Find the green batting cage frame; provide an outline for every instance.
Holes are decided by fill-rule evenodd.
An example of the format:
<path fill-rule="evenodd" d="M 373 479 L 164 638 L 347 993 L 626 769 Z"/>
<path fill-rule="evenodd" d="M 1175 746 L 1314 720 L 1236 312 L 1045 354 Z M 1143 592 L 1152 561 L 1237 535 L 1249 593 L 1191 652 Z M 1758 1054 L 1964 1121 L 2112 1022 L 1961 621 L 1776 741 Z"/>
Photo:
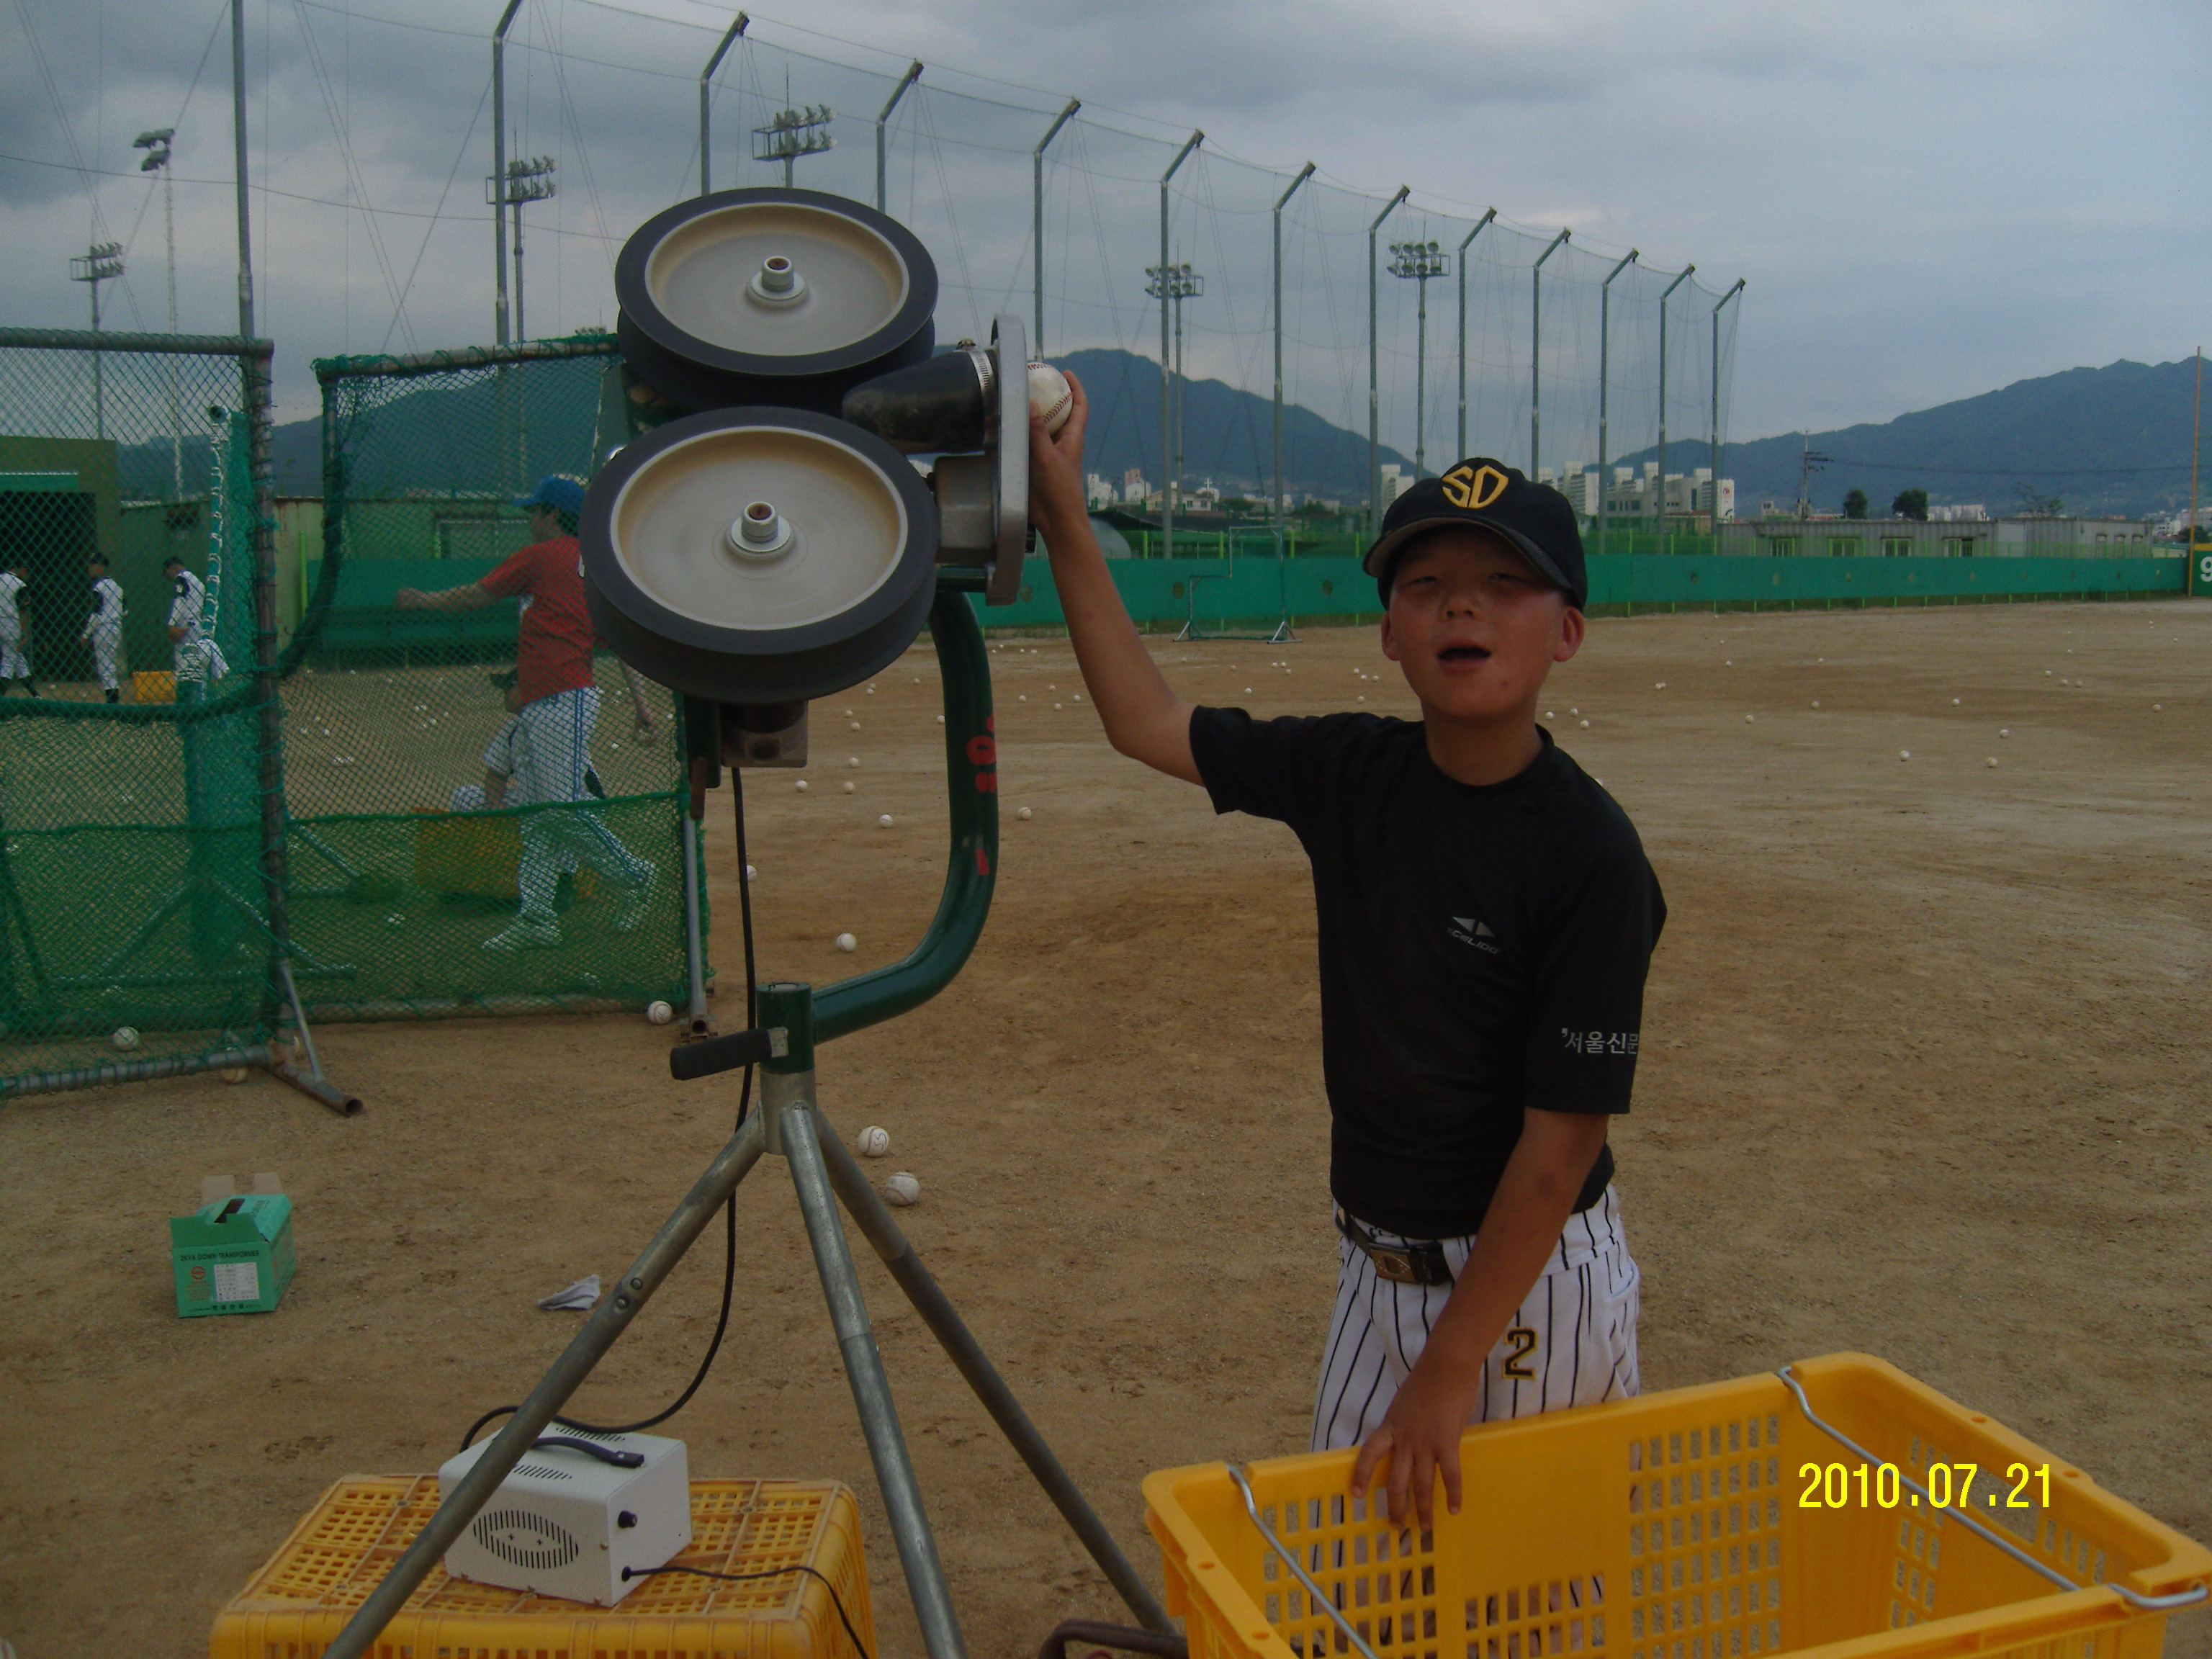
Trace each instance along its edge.
<path fill-rule="evenodd" d="M 516 477 L 588 472 L 620 439 L 602 436 L 613 342 L 605 337 L 489 350 L 318 362 L 321 420 L 273 426 L 267 341 L 0 329 L 0 558 L 25 565 L 24 641 L 40 696 L 0 696 L 0 1097 L 261 1066 L 344 1112 L 360 1103 L 321 1078 L 309 1022 L 614 1010 L 665 999 L 690 1012 L 690 1035 L 708 1033 L 705 908 L 674 702 L 647 686 L 648 741 L 605 656 L 598 678 L 609 687 L 591 744 L 592 799 L 577 802 L 486 799 L 510 715 L 517 608 L 512 601 L 464 613 L 401 610 L 398 590 L 466 586 L 529 538 Z M 520 844 L 556 814 L 655 870 L 642 915 L 617 917 L 616 896 L 583 859 L 559 878 L 560 945 L 508 953 L 484 948 L 516 910 Z M 94 554 L 124 589 L 118 702 L 106 701 L 88 618 Z M 203 584 L 199 643 L 170 639 L 173 555 Z M 322 493 L 285 496 L 272 489 L 272 447 L 291 471 L 319 455 Z"/>
<path fill-rule="evenodd" d="M 276 597 L 269 489 L 270 343 L 259 339 L 0 329 L 0 560 L 22 571 L 21 644 L 42 695 L 0 700 L 0 1097 L 257 1065 L 277 1073 L 343 1112 L 359 1103 L 293 1063 L 282 1027 L 312 1055 L 295 976 L 337 971 L 296 951 L 289 936 Z M 124 589 L 125 616 L 96 641 L 88 601 L 95 558 Z M 200 582 L 194 605 L 167 572 L 173 558 Z M 131 701 L 106 701 L 100 678 L 130 685 Z"/>

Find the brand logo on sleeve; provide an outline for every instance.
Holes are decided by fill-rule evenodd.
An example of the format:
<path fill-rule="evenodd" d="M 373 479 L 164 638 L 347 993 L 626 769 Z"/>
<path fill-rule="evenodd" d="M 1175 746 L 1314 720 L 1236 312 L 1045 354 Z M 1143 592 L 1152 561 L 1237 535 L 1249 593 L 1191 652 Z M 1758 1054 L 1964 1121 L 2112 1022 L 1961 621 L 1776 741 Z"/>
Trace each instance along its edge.
<path fill-rule="evenodd" d="M 1477 917 L 1449 917 L 1449 936 L 1458 941 L 1490 954 L 1499 954 L 1495 933 Z"/>

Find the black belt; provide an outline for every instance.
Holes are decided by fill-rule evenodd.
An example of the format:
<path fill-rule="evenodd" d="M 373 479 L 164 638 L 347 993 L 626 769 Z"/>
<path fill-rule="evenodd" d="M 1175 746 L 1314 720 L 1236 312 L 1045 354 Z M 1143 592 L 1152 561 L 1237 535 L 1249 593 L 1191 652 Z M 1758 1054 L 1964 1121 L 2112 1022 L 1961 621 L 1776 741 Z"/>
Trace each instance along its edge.
<path fill-rule="evenodd" d="M 1370 1258 L 1379 1278 L 1391 1282 L 1425 1286 L 1451 1285 L 1455 1282 L 1441 1242 L 1433 1240 L 1408 1240 L 1398 1244 L 1386 1244 L 1339 1206 L 1334 1208 L 1334 1223 L 1340 1235 Z M 1612 1174 L 1609 1167 L 1603 1167 L 1604 1181 L 1595 1181 L 1595 1191 L 1589 1191 L 1589 1182 L 1577 1200 L 1573 1213 L 1581 1213 L 1600 1201 Z M 1593 1169 L 1593 1179 L 1601 1171 Z"/>

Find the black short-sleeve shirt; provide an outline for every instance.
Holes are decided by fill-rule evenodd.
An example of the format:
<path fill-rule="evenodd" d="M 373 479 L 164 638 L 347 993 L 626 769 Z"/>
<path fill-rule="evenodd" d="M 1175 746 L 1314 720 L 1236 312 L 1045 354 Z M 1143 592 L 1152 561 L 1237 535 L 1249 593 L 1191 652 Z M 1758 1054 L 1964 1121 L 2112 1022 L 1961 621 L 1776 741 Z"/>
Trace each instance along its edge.
<path fill-rule="evenodd" d="M 1317 913 L 1325 1084 L 1333 1114 L 1331 1188 L 1339 1203 L 1364 1222 L 1417 1238 L 1474 1234 L 1522 1130 L 1523 1109 L 1623 1114 L 1630 1105 L 1648 963 L 1666 915 L 1660 888 L 1627 816 L 1540 727 L 1540 756 L 1512 780 L 1481 787 L 1455 782 L 1431 762 L 1422 724 L 1361 714 L 1256 721 L 1240 709 L 1195 708 L 1189 730 L 1193 754 L 1215 806 L 1285 822 L 1310 858 Z M 1613 1170 L 1609 1147 L 1592 1170 L 1584 1200 L 1600 1192 Z"/>

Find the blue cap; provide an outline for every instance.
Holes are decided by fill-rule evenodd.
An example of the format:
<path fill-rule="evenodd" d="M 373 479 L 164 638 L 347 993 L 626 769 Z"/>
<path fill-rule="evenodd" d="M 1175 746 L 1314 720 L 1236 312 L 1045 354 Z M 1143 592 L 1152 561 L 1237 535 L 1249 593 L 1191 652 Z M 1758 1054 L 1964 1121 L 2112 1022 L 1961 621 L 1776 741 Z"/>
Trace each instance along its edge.
<path fill-rule="evenodd" d="M 549 507 L 580 517 L 584 502 L 585 483 L 568 475 L 549 475 L 541 480 L 530 495 L 515 500 L 514 505 L 521 508 Z"/>

